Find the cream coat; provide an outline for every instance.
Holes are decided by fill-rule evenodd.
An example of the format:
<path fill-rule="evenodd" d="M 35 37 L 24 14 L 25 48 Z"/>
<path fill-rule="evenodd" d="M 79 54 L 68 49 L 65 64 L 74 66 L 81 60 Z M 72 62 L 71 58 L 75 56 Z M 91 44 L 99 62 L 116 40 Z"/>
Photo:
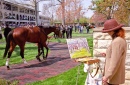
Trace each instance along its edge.
<path fill-rule="evenodd" d="M 125 40 L 126 39 L 120 38 L 122 37 L 118 37 L 114 39 L 111 43 L 106 52 L 106 58 L 105 69 L 105 73 L 104 75 L 107 79 L 108 77 L 108 83 L 113 84 L 123 84 L 125 81 L 125 64 L 126 54 L 127 48 L 127 44 Z"/>

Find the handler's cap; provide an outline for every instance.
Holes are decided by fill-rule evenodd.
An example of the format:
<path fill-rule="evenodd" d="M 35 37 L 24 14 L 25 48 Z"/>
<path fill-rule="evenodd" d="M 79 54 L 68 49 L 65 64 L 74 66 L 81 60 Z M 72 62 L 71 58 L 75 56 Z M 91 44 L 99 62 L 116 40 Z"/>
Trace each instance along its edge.
<path fill-rule="evenodd" d="M 125 25 L 121 24 L 118 24 L 116 20 L 114 19 L 109 19 L 111 20 L 107 20 L 104 24 L 104 28 L 102 30 L 103 34 L 104 33 L 115 30 L 119 29 L 123 26 Z"/>

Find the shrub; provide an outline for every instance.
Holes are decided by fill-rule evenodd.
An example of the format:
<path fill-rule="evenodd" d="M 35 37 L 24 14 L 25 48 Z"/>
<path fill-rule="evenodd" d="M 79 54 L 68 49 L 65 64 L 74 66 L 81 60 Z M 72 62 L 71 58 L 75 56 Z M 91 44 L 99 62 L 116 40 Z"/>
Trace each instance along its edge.
<path fill-rule="evenodd" d="M 0 78 L 0 85 L 19 85 L 19 81 L 17 80 L 12 81 L 8 81 L 8 80 Z"/>

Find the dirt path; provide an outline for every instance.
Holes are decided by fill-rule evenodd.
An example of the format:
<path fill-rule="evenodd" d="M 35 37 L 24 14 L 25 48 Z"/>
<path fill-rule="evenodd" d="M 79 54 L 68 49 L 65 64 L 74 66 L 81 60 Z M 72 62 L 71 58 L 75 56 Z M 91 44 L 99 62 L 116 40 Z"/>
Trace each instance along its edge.
<path fill-rule="evenodd" d="M 70 59 L 68 49 L 66 44 L 56 43 L 49 43 L 49 47 L 51 51 L 48 56 L 48 57 L 47 61 L 46 61 L 39 63 L 36 59 L 28 62 L 30 65 L 31 66 L 28 66 L 22 63 L 23 64 L 19 64 L 11 65 L 11 70 L 7 70 L 5 66 L 0 67 L 0 78 L 3 78 L 9 80 L 19 80 L 20 84 L 21 85 L 23 85 L 27 83 L 36 81 L 41 80 L 43 80 L 49 78 L 53 76 L 55 76 L 66 71 L 71 68 L 79 64 Z"/>

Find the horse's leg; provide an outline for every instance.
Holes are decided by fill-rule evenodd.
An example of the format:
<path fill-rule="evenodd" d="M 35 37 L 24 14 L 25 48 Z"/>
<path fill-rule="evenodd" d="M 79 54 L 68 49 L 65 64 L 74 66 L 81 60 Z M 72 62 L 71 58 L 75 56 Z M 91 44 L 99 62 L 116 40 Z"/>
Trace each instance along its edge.
<path fill-rule="evenodd" d="M 44 47 L 42 45 L 41 48 L 43 55 L 43 60 L 45 58 L 44 51 Z"/>
<path fill-rule="evenodd" d="M 48 51 L 49 49 L 46 44 L 46 43 L 43 45 L 46 49 L 46 54 L 45 58 L 43 56 L 43 60 L 44 59 L 46 59 L 48 55 Z"/>
<path fill-rule="evenodd" d="M 40 51 L 40 47 L 42 51 L 42 52 L 39 52 L 39 53 L 39 57 L 42 53 L 43 55 L 43 60 L 45 58 L 44 53 L 44 46 L 41 44 L 39 44 L 39 51 Z"/>
<path fill-rule="evenodd" d="M 20 55 L 24 63 L 24 64 L 28 64 L 24 57 L 24 49 L 25 43 L 23 43 L 19 45 L 20 49 Z"/>
<path fill-rule="evenodd" d="M 41 52 L 40 51 L 41 46 L 38 42 L 38 55 L 36 57 L 38 61 L 39 59 L 39 62 L 41 62 L 40 55 L 43 53 Z"/>
<path fill-rule="evenodd" d="M 9 64 L 10 58 L 14 49 L 16 46 L 13 42 L 11 42 L 10 47 L 8 54 L 8 56 L 6 61 L 6 65 L 8 70 L 10 69 Z"/>

